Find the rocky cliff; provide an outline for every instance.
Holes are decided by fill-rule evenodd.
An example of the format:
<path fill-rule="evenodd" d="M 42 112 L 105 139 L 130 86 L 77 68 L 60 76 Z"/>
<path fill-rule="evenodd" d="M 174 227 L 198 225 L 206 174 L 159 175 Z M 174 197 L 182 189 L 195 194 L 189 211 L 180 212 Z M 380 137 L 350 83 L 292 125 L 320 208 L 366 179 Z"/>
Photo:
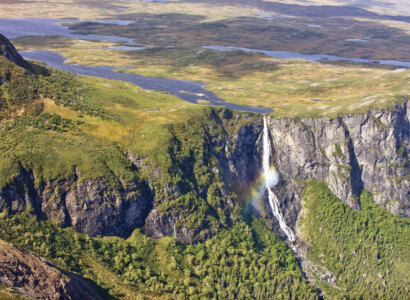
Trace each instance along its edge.
<path fill-rule="evenodd" d="M 326 182 L 333 193 L 354 209 L 360 209 L 359 196 L 364 188 L 374 194 L 374 202 L 393 212 L 408 216 L 409 210 L 409 165 L 407 160 L 409 145 L 409 118 L 408 101 L 404 101 L 392 109 L 372 110 L 365 114 L 342 115 L 335 119 L 321 118 L 292 119 L 268 118 L 268 126 L 273 149 L 274 164 L 280 174 L 280 181 L 275 191 L 279 197 L 287 223 L 294 229 L 300 209 L 300 198 L 304 187 L 303 179 L 312 179 Z M 210 141 L 212 149 L 222 149 L 214 155 L 218 158 L 217 170 L 225 182 L 230 182 L 232 187 L 239 195 L 238 199 L 244 196 L 261 173 L 262 120 L 259 118 L 242 127 L 232 135 L 212 136 Z M 264 203 L 253 203 L 256 211 L 263 216 L 270 216 L 277 230 L 278 226 L 265 200 Z M 176 222 L 177 217 L 168 216 L 167 222 L 159 221 L 154 231 L 169 230 L 170 220 L 176 219 L 170 223 Z M 155 223 L 161 219 L 161 214 L 155 210 L 150 215 L 148 224 Z"/>
<path fill-rule="evenodd" d="M 20 213 L 28 207 L 32 208 L 37 215 L 46 217 L 62 227 L 73 226 L 77 231 L 95 236 L 104 235 L 128 236 L 134 229 L 143 225 L 145 218 L 149 211 L 152 200 L 151 192 L 144 182 L 128 182 L 122 181 L 120 187 L 112 185 L 102 179 L 92 180 L 82 180 L 81 174 L 62 181 L 42 182 L 39 186 L 35 186 L 33 174 L 21 168 L 19 176 L 15 178 L 14 182 L 0 191 L 0 210 L 7 210 L 11 213 Z"/>
<path fill-rule="evenodd" d="M 221 229 L 231 225 L 240 214 L 241 200 L 240 194 L 246 190 L 250 182 L 258 175 L 257 164 L 258 159 L 255 146 L 260 129 L 251 124 L 260 118 L 253 114 L 234 114 L 228 109 L 212 110 L 208 116 L 189 121 L 183 128 L 183 134 L 175 134 L 168 145 L 167 151 L 170 159 L 170 169 L 163 171 L 148 165 L 142 160 L 137 160 L 132 155 L 128 156 L 138 168 L 149 170 L 148 180 L 155 195 L 153 207 L 146 220 L 142 230 L 146 235 L 156 238 L 167 236 L 175 236 L 179 242 L 184 243 L 201 242 L 214 235 Z M 173 132 L 179 129 L 172 128 Z M 164 178 L 173 178 L 165 181 Z"/>
<path fill-rule="evenodd" d="M 300 210 L 300 201 L 305 179 L 312 179 L 326 182 L 334 194 L 354 209 L 360 209 L 359 197 L 364 188 L 374 194 L 374 202 L 393 212 L 408 216 L 409 210 L 409 165 L 407 159 L 409 144 L 409 119 L 408 100 L 390 109 L 372 110 L 365 114 L 356 114 L 342 115 L 335 119 L 321 118 L 289 119 L 277 118 L 268 118 L 268 125 L 273 151 L 273 162 L 279 173 L 280 181 L 275 191 L 281 202 L 281 209 L 285 216 L 286 222 L 294 229 Z M 213 114 L 216 123 L 224 129 L 223 134 L 211 135 L 211 124 L 207 131 L 208 145 L 218 162 L 207 171 L 218 174 L 226 184 L 221 195 L 222 201 L 226 201 L 230 192 L 234 190 L 239 196 L 234 200 L 242 204 L 249 196 L 249 192 L 261 174 L 262 136 L 262 119 L 258 117 L 230 116 Z M 144 229 L 149 236 L 156 237 L 167 235 L 179 236 L 181 241 L 192 241 L 198 232 L 189 232 L 186 228 L 179 231 L 175 229 L 181 218 L 181 214 L 176 210 L 165 214 L 155 208 L 148 216 Z M 252 200 L 253 211 L 258 215 L 271 218 L 277 233 L 282 234 L 265 198 L 259 201 Z M 238 122 L 249 117 L 249 122 L 230 133 L 226 130 L 230 121 Z M 167 186 L 168 193 L 176 197 L 182 196 L 177 187 Z"/>
<path fill-rule="evenodd" d="M 86 300 L 97 299 L 103 299 L 84 278 L 77 275 L 62 271 L 47 261 L 37 256 L 30 252 L 2 241 L 0 239 L 0 283 L 5 286 L 9 287 L 23 296 L 32 299 L 82 299 Z"/>
<path fill-rule="evenodd" d="M 209 115 L 189 121 L 180 128 L 171 127 L 172 138 L 161 146 L 168 166 L 160 168 L 145 158 L 137 158 L 128 152 L 127 156 L 136 168 L 143 171 L 145 179 L 139 182 L 127 182 L 119 178 L 115 188 L 102 179 L 82 181 L 81 174 L 76 174 L 70 180 L 44 182 L 35 187 L 32 172 L 22 169 L 19 176 L 0 192 L 0 210 L 8 209 L 12 213 L 18 213 L 31 205 L 37 214 L 46 216 L 61 226 L 73 226 L 76 230 L 93 235 L 110 235 L 127 236 L 137 227 L 150 237 L 175 236 L 179 242 L 186 243 L 203 241 L 240 218 L 240 210 L 250 198 L 249 192 L 261 174 L 262 136 L 262 116 L 250 114 L 235 114 L 228 110 L 210 110 Z M 326 182 L 333 193 L 354 209 L 360 209 L 359 195 L 364 188 L 372 193 L 376 203 L 393 212 L 409 216 L 409 164 L 407 160 L 409 145 L 409 118 L 408 101 L 404 101 L 390 109 L 372 110 L 365 114 L 342 115 L 335 119 L 322 118 L 289 119 L 268 117 L 267 122 L 272 143 L 273 162 L 279 173 L 280 181 L 274 190 L 281 202 L 281 209 L 289 226 L 294 229 L 300 209 L 300 199 L 305 179 L 312 179 Z M 259 216 L 270 218 L 278 233 L 282 235 L 266 201 L 263 197 L 259 202 L 251 198 L 252 211 Z"/>
<path fill-rule="evenodd" d="M 288 119 L 268 119 L 268 125 L 273 146 L 274 163 L 280 174 L 280 181 L 276 191 L 282 202 L 282 210 L 289 225 L 294 226 L 300 209 L 300 197 L 303 186 L 302 179 L 312 179 L 326 182 L 333 193 L 340 199 L 354 209 L 360 209 L 359 197 L 363 189 L 370 191 L 374 196 L 375 202 L 394 213 L 400 213 L 408 217 L 409 209 L 409 170 L 408 155 L 410 136 L 409 122 L 410 118 L 409 105 L 407 100 L 389 110 L 372 110 L 365 114 L 355 114 L 343 115 L 333 119 L 324 118 Z M 259 149 L 262 142 L 258 141 Z M 262 127 L 258 123 L 254 126 Z"/>

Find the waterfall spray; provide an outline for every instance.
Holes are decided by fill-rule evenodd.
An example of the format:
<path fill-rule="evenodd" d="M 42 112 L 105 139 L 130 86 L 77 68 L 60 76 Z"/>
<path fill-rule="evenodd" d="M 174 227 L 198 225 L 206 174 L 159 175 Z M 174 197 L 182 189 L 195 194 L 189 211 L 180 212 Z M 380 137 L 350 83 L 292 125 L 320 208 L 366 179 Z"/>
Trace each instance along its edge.
<path fill-rule="evenodd" d="M 263 141 L 263 170 L 265 181 L 265 186 L 268 191 L 269 199 L 269 203 L 271 207 L 272 212 L 279 222 L 280 228 L 284 231 L 287 236 L 289 241 L 292 242 L 294 241 L 294 234 L 290 228 L 288 227 L 280 210 L 279 205 L 279 201 L 276 195 L 272 190 L 273 187 L 277 185 L 279 180 L 279 176 L 275 169 L 270 167 L 271 153 L 271 145 L 265 116 L 264 118 Z"/>

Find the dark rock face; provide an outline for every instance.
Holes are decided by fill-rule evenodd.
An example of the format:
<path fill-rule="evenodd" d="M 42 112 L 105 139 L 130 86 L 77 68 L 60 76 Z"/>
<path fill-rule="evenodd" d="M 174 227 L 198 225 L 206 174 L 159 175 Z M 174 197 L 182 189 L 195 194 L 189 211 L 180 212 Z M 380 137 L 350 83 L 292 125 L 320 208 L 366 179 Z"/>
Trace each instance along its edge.
<path fill-rule="evenodd" d="M 25 297 L 32 299 L 82 299 L 86 300 L 103 299 L 90 285 L 85 279 L 77 275 L 62 271 L 47 261 L 37 256 L 30 252 L 2 241 L 0 241 L 0 283 L 13 288 Z"/>
<path fill-rule="evenodd" d="M 19 66 L 26 69 L 30 69 L 31 68 L 29 64 L 25 61 L 12 44 L 7 38 L 0 34 L 0 55 L 4 56 L 10 61 L 15 63 Z"/>
<path fill-rule="evenodd" d="M 405 101 L 403 105 L 398 105 L 392 110 L 370 111 L 366 114 L 358 114 L 344 115 L 332 120 L 325 118 L 309 118 L 296 120 L 282 119 L 268 119 L 268 125 L 273 146 L 274 163 L 280 175 L 280 181 L 275 191 L 283 203 L 281 209 L 285 216 L 287 223 L 294 227 L 300 208 L 300 196 L 304 186 L 297 179 L 312 179 L 326 182 L 333 193 L 353 209 L 360 209 L 359 197 L 362 190 L 367 189 L 373 194 L 375 202 L 394 213 L 401 213 L 407 217 L 409 213 L 409 164 L 407 160 L 410 136 L 409 125 L 410 114 L 408 108 L 409 103 Z"/>
<path fill-rule="evenodd" d="M 395 213 L 401 213 L 407 217 L 409 206 L 409 185 L 408 181 L 409 171 L 407 157 L 409 146 L 409 122 L 408 101 L 392 110 L 384 110 L 370 111 L 366 114 L 343 115 L 335 119 L 322 118 L 290 119 L 268 119 L 268 126 L 272 143 L 273 162 L 280 175 L 280 181 L 274 190 L 281 202 L 281 210 L 289 226 L 294 229 L 301 207 L 301 196 L 304 188 L 303 179 L 312 179 L 326 182 L 331 190 L 344 202 L 354 209 L 360 209 L 360 195 L 363 189 L 367 189 L 373 194 L 376 203 Z M 246 193 L 261 174 L 262 142 L 262 119 L 257 119 L 243 126 L 233 135 L 223 135 L 211 137 L 211 149 L 224 149 L 215 153 L 219 163 L 216 171 L 229 185 L 221 200 L 229 202 L 228 195 L 233 190 L 240 196 Z M 185 243 L 192 241 L 198 232 L 193 232 L 186 228 L 179 228 L 180 214 L 164 214 L 155 209 L 150 212 L 143 229 L 144 233 L 154 238 L 170 235 Z M 252 200 L 253 212 L 258 216 L 271 218 L 273 226 L 281 236 L 277 221 L 271 212 L 266 196 L 261 200 Z M 165 194 L 177 198 L 180 194 L 177 187 L 171 185 L 165 188 Z M 225 126 L 222 119 L 219 126 Z"/>
<path fill-rule="evenodd" d="M 123 188 L 114 188 L 100 179 L 92 181 L 88 180 L 82 181 L 77 178 L 56 182 L 44 182 L 38 187 L 34 187 L 34 180 L 31 173 L 22 170 L 20 176 L 16 178 L 13 184 L 0 191 L 0 210 L 9 209 L 10 213 L 20 213 L 25 210 L 27 206 L 32 206 L 37 215 L 43 215 L 52 220 L 62 227 L 73 226 L 77 231 L 95 236 L 100 235 L 114 235 L 124 237 L 128 236 L 134 229 L 142 226 L 151 207 L 152 199 L 151 191 L 147 185 L 123 182 Z"/>
<path fill-rule="evenodd" d="M 122 190 L 116 190 L 109 186 L 99 179 L 95 181 L 87 181 L 77 184 L 74 189 L 68 192 L 65 198 L 66 207 L 73 227 L 78 231 L 87 233 L 91 235 L 106 235 L 127 236 L 136 228 L 141 227 L 150 208 L 152 198 L 149 190 L 147 186 L 140 186 L 130 183 Z"/>

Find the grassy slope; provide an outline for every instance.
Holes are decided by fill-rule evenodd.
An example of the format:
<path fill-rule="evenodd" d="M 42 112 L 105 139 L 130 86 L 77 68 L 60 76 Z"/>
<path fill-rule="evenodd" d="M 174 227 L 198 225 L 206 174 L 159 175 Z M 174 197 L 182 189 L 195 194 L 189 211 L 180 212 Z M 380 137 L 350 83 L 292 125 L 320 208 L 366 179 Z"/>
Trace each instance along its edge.
<path fill-rule="evenodd" d="M 1 284 L 0 285 L 0 299 L 7 300 L 18 300 L 29 299 L 27 298 L 21 297 L 21 295 L 15 290 L 5 285 Z"/>
<path fill-rule="evenodd" d="M 112 122 L 111 119 L 115 119 L 115 115 L 107 113 L 103 108 L 86 101 L 81 102 L 78 93 L 74 92 L 82 88 L 82 84 L 69 75 L 59 72 L 49 74 L 45 73 L 37 75 L 26 72 L 22 72 L 22 68 L 15 67 L 8 70 L 11 81 L 3 85 L 7 97 L 3 97 L 8 105 L 0 111 L 6 115 L 0 130 L 1 140 L 0 147 L 2 155 L 0 166 L 1 179 L 0 186 L 3 187 L 17 175 L 21 166 L 27 170 L 32 170 L 37 184 L 43 180 L 60 179 L 71 177 L 75 169 L 84 175 L 84 179 L 93 179 L 103 177 L 115 181 L 110 171 L 128 180 L 135 180 L 135 175 L 131 170 L 130 162 L 124 158 L 122 154 L 116 146 L 88 135 L 77 126 L 83 122 L 74 119 L 70 120 L 54 113 L 41 113 L 50 101 L 42 97 L 46 95 L 55 99 L 61 106 L 69 103 L 72 109 L 77 109 L 73 113 L 86 113 L 91 118 Z M 16 116 L 14 106 L 20 109 L 21 113 Z M 1 67 L 8 66 L 9 62 L 2 62 Z M 109 146 L 103 148 L 104 144 Z M 33 105 L 37 109 L 33 110 Z"/>
<path fill-rule="evenodd" d="M 352 210 L 333 195 L 324 183 L 316 182 L 309 182 L 303 194 L 302 211 L 299 223 L 301 238 L 309 245 L 308 257 L 317 264 L 326 266 L 338 279 L 336 283 L 342 290 L 333 290 L 323 283 L 322 288 L 330 294 L 344 295 L 344 289 L 350 297 L 358 299 L 374 299 L 378 298 L 405 299 L 408 295 L 409 278 L 408 273 L 410 259 L 408 250 L 410 245 L 410 220 L 392 214 L 374 204 L 371 196 L 368 192 L 364 191 L 361 197 L 361 211 Z"/>
<path fill-rule="evenodd" d="M 35 84 L 36 80 L 36 75 L 14 64 L 4 57 L 0 55 L 0 121 L 7 119 L 12 119 L 19 116 L 33 114 L 37 114 L 42 111 L 42 106 L 39 102 L 40 94 L 38 90 L 39 86 Z"/>
<path fill-rule="evenodd" d="M 18 171 L 15 162 L 22 161 L 25 169 L 34 170 L 39 181 L 67 177 L 76 168 L 87 178 L 96 178 L 106 174 L 107 167 L 116 173 L 120 172 L 124 179 L 131 179 L 126 170 L 129 166 L 122 153 L 130 151 L 142 157 L 150 156 L 152 160 L 160 160 L 153 151 L 161 142 L 171 137 L 163 125 L 177 123 L 197 115 L 201 115 L 205 107 L 190 104 L 161 92 L 143 90 L 129 83 L 89 78 L 81 78 L 58 71 L 52 72 L 48 75 L 30 75 L 19 67 L 3 68 L 11 64 L 2 61 L 1 65 L 6 73 L 11 72 L 12 81 L 2 86 L 4 91 L 2 96 L 4 100 L 1 112 L 5 117 L 0 132 L 2 137 L 0 145 L 3 156 L 0 166 L 2 176 L 0 185 L 4 186 Z M 35 101 L 36 106 L 35 115 L 29 104 Z M 20 108 L 19 114 L 14 113 L 15 107 Z M 26 94 L 33 98 L 29 102 Z M 46 114 L 38 116 L 43 110 Z M 21 119 L 14 120 L 17 115 Z M 13 87 L 18 85 L 18 89 Z"/>

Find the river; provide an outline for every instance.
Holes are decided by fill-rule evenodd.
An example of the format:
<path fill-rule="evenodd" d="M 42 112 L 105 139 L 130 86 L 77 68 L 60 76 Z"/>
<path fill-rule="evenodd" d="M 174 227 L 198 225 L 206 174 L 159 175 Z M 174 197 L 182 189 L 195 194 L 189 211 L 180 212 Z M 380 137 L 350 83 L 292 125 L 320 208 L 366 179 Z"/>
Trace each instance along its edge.
<path fill-rule="evenodd" d="M 20 54 L 26 59 L 42 61 L 48 65 L 65 71 L 83 75 L 130 82 L 142 87 L 140 88 L 166 92 L 176 96 L 185 101 L 197 104 L 197 100 L 202 100 L 209 101 L 209 104 L 215 106 L 224 106 L 234 110 L 254 112 L 257 113 L 268 113 L 274 111 L 270 109 L 261 107 L 242 106 L 228 102 L 220 98 L 215 94 L 209 91 L 204 88 L 204 83 L 182 80 L 147 77 L 136 74 L 116 72 L 114 67 L 106 66 L 88 66 L 73 64 L 65 64 L 66 58 L 56 53 L 43 50 L 35 51 L 21 51 Z"/>

